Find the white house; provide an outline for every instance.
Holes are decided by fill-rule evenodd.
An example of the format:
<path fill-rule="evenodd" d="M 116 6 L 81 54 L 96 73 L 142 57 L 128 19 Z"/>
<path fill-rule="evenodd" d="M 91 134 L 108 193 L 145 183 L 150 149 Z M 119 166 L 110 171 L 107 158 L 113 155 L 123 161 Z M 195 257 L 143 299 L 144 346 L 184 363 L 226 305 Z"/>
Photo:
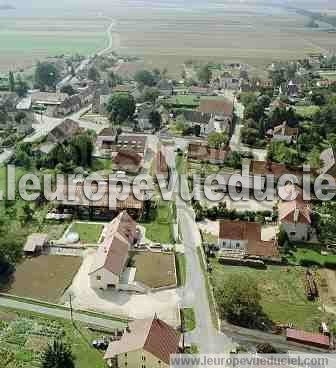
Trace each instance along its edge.
<path fill-rule="evenodd" d="M 243 257 L 258 257 L 264 259 L 274 259 L 279 257 L 279 253 L 277 245 L 275 241 L 265 241 L 261 240 L 261 225 L 258 223 L 252 222 L 220 220 L 220 224 L 218 241 L 218 245 L 222 253 L 229 255 L 237 255 Z"/>
<path fill-rule="evenodd" d="M 279 222 L 282 227 L 286 232 L 290 240 L 295 241 L 309 240 L 310 235 L 311 231 L 311 216 L 310 218 L 311 210 L 309 204 L 303 201 L 302 196 L 302 191 L 300 190 L 296 193 L 296 199 L 290 199 L 295 197 L 291 197 L 291 193 L 289 193 L 288 200 L 284 200 L 280 202 L 278 210 L 279 214 Z M 297 191 L 297 188 L 293 187 L 288 189 Z"/>
<path fill-rule="evenodd" d="M 124 211 L 117 216 L 107 227 L 103 235 L 104 239 L 97 249 L 89 274 L 91 287 L 94 289 L 101 289 L 105 290 L 109 288 L 118 289 L 121 275 L 125 269 L 128 258 L 129 250 L 131 246 L 135 242 L 137 237 L 136 222 Z"/>

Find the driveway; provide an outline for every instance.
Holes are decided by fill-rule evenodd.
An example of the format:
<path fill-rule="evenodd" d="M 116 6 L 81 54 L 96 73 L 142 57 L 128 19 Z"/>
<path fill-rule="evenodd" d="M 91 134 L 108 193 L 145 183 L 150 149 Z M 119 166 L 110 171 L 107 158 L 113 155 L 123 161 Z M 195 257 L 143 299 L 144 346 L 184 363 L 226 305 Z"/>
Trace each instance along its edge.
<path fill-rule="evenodd" d="M 108 290 L 109 291 L 93 290 L 90 286 L 88 274 L 95 254 L 95 250 L 88 250 L 85 255 L 82 265 L 74 279 L 72 285 L 63 297 L 65 303 L 67 303 L 69 292 L 73 297 L 73 308 L 93 310 L 112 314 L 123 315 L 138 319 L 152 317 L 157 313 L 160 318 L 175 327 L 179 326 L 180 322 L 178 307 L 180 300 L 177 294 L 176 290 L 169 290 L 161 291 L 145 294 L 138 294 Z"/>

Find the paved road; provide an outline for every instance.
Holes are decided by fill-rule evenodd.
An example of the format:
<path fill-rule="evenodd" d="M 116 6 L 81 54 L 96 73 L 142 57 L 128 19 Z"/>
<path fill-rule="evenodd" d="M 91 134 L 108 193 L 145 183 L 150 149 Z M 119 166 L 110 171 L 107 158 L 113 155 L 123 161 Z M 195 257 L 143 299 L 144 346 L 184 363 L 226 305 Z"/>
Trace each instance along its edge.
<path fill-rule="evenodd" d="M 10 298 L 0 297 L 0 306 L 3 307 L 9 308 L 42 314 L 43 315 L 47 315 L 51 317 L 62 318 L 67 320 L 71 320 L 70 310 L 59 309 L 55 308 L 50 308 L 42 306 L 14 300 Z M 74 320 L 82 323 L 94 325 L 100 327 L 111 329 L 118 328 L 122 328 L 126 325 L 121 322 L 103 318 L 90 316 L 85 314 L 74 312 L 73 315 Z"/>
<path fill-rule="evenodd" d="M 100 50 L 96 53 L 99 57 L 100 56 L 108 52 L 112 49 L 113 45 L 113 39 L 112 32 L 115 25 L 115 21 L 113 19 L 112 21 L 108 28 L 106 32 L 107 33 L 108 41 L 108 45 L 105 49 Z M 77 74 L 81 71 L 85 69 L 91 62 L 95 54 L 88 57 L 81 62 L 75 70 L 75 74 Z M 60 88 L 65 85 L 69 83 L 73 77 L 71 74 L 65 77 L 57 84 L 57 88 Z"/>
<path fill-rule="evenodd" d="M 187 264 L 187 277 L 185 287 L 179 291 L 182 299 L 182 307 L 193 307 L 195 312 L 196 322 L 196 329 L 190 333 L 186 335 L 186 341 L 190 343 L 195 343 L 199 348 L 200 353 L 221 353 L 228 352 L 233 349 L 234 344 L 231 338 L 220 332 L 215 329 L 212 322 L 204 277 L 200 264 L 197 252 L 197 247 L 201 246 L 201 240 L 199 231 L 197 225 L 194 220 L 192 210 L 183 203 L 177 200 L 177 214 L 179 221 L 180 229 L 184 245 Z"/>

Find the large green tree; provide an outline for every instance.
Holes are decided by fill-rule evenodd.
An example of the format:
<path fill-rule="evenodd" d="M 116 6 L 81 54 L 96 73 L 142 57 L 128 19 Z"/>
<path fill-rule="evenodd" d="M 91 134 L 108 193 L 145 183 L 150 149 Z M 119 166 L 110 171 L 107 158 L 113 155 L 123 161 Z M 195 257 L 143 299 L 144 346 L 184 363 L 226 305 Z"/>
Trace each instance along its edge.
<path fill-rule="evenodd" d="M 149 122 L 153 127 L 156 131 L 160 129 L 162 120 L 161 115 L 158 111 L 154 110 L 153 112 L 152 110 L 149 116 Z"/>
<path fill-rule="evenodd" d="M 261 297 L 256 280 L 251 279 L 244 275 L 240 275 L 236 274 L 229 277 L 215 292 L 219 310 L 220 317 L 227 320 L 231 323 L 245 327 L 252 328 L 259 328 L 264 329 L 268 323 L 267 319 L 264 314 L 260 303 Z"/>
<path fill-rule="evenodd" d="M 228 142 L 228 135 L 224 132 L 221 133 L 217 132 L 213 132 L 208 135 L 208 144 L 210 148 L 221 148 L 227 144 Z"/>
<path fill-rule="evenodd" d="M 42 368 L 75 368 L 75 362 L 74 364 L 75 359 L 69 346 L 58 340 L 55 340 L 51 345 L 50 343 L 43 353 L 42 358 Z"/>
<path fill-rule="evenodd" d="M 134 77 L 136 81 L 141 87 L 145 86 L 152 87 L 158 82 L 158 80 L 157 76 L 153 73 L 149 71 L 145 70 L 141 70 L 137 72 Z"/>
<path fill-rule="evenodd" d="M 55 87 L 57 81 L 59 77 L 59 74 L 57 69 L 53 64 L 46 62 L 39 62 L 36 67 L 35 74 L 35 82 L 38 87 L 42 89 L 46 87 Z"/>
<path fill-rule="evenodd" d="M 109 100 L 107 106 L 107 110 L 110 115 L 110 120 L 119 124 L 133 117 L 136 108 L 136 104 L 134 99 L 132 95 L 125 93 L 114 93 Z"/>
<path fill-rule="evenodd" d="M 212 72 L 209 65 L 204 65 L 206 66 L 201 67 L 199 71 L 198 72 L 198 79 L 204 84 L 208 84 L 211 80 L 212 76 Z"/>

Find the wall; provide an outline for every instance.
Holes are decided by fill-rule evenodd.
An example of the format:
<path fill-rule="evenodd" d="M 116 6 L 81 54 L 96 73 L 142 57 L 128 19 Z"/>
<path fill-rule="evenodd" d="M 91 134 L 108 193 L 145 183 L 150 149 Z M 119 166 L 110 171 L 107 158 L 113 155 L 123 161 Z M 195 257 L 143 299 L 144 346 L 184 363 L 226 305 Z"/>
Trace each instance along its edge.
<path fill-rule="evenodd" d="M 310 231 L 310 225 L 306 224 L 290 224 L 282 223 L 281 225 L 286 232 L 290 240 L 295 241 L 299 241 L 306 240 L 308 239 L 308 235 Z M 295 235 L 291 235 L 291 231 L 296 233 Z"/>
<path fill-rule="evenodd" d="M 90 284 L 93 289 L 107 289 L 107 285 L 112 284 L 118 286 L 119 282 L 119 277 L 103 268 L 99 270 L 90 275 Z M 97 276 L 101 276 L 101 280 L 97 280 Z"/>
<path fill-rule="evenodd" d="M 125 354 L 118 355 L 118 368 L 140 368 L 144 367 L 149 368 L 168 368 L 169 366 L 163 362 L 158 359 L 148 352 L 143 350 L 136 350 L 138 351 L 128 352 L 126 357 Z M 143 356 L 146 360 L 141 360 Z"/>
<path fill-rule="evenodd" d="M 245 250 L 247 246 L 247 240 L 241 240 L 223 239 L 219 239 L 219 243 L 218 244 L 221 249 L 226 250 Z M 239 247 L 236 246 L 237 243 L 239 243 Z"/>

